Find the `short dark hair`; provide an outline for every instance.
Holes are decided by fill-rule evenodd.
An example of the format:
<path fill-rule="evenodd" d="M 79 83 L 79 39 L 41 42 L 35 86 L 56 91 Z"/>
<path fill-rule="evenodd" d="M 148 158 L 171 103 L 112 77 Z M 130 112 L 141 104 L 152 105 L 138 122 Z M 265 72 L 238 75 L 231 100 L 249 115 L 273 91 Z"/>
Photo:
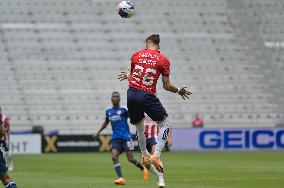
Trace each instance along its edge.
<path fill-rule="evenodd" d="M 121 94 L 117 91 L 113 91 L 115 92 L 112 92 L 112 95 L 116 94 L 120 95 Z"/>
<path fill-rule="evenodd" d="M 158 46 L 160 43 L 160 35 L 158 34 L 154 34 L 150 35 L 146 40 L 146 44 L 149 40 L 150 41 L 153 43 Z"/>

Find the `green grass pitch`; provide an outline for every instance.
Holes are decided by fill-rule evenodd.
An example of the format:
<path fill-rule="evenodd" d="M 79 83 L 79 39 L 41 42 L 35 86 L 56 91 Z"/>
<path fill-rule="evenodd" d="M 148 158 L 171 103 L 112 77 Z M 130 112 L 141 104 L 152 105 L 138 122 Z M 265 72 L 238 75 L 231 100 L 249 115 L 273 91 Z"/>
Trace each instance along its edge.
<path fill-rule="evenodd" d="M 197 153 L 193 152 L 191 153 L 164 153 L 162 157 L 166 171 L 165 176 L 167 187 L 172 188 L 284 188 L 284 152 L 216 152 L 211 152 Z M 110 158 L 110 153 L 90 153 L 86 154 L 82 153 L 77 154 L 72 153 L 70 154 L 19 155 L 15 157 L 15 170 L 12 175 L 19 188 L 109 188 L 118 187 L 111 182 L 116 178 Z M 127 182 L 126 188 L 157 188 L 155 179 L 152 174 L 150 181 L 144 181 L 140 171 L 134 166 L 126 161 L 124 153 L 120 158 L 124 176 Z M 136 158 L 140 159 L 139 153 L 135 153 Z"/>

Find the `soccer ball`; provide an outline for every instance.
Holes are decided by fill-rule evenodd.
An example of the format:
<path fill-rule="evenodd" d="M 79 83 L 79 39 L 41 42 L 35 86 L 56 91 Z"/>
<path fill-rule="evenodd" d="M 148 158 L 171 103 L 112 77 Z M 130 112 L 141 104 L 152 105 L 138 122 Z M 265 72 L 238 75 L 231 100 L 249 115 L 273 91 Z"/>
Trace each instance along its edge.
<path fill-rule="evenodd" d="M 123 1 L 119 3 L 118 8 L 117 10 L 119 15 L 123 18 L 129 18 L 133 16 L 135 11 L 134 8 L 133 2 L 132 4 L 130 1 Z"/>

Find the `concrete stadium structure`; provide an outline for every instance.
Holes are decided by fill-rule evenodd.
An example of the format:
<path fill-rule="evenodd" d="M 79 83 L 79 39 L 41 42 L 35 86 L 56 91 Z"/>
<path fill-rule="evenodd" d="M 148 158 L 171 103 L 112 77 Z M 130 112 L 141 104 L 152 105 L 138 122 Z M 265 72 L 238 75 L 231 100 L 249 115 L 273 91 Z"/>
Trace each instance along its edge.
<path fill-rule="evenodd" d="M 161 50 L 171 61 L 172 79 L 174 84 L 189 86 L 193 94 L 190 100 L 185 102 L 179 96 L 163 91 L 159 83 L 158 94 L 167 109 L 174 127 L 190 127 L 195 113 L 201 113 L 206 127 L 270 127 L 284 121 L 284 64 L 283 60 L 284 36 L 284 2 L 279 0 L 154 0 L 133 1 L 136 8 L 136 15 L 130 19 L 121 19 L 115 12 L 118 1 L 110 0 L 11 0 L 0 2 L 0 64 L 1 68 L 0 105 L 11 118 L 14 130 L 30 129 L 34 125 L 42 125 L 47 130 L 58 129 L 64 132 L 89 132 L 98 128 L 105 117 L 105 109 L 110 106 L 110 95 L 113 90 L 123 93 L 122 103 L 126 105 L 127 82 L 119 82 L 116 75 L 121 71 L 126 70 L 132 53 L 144 47 L 144 40 L 150 33 L 159 33 L 162 39 Z"/>

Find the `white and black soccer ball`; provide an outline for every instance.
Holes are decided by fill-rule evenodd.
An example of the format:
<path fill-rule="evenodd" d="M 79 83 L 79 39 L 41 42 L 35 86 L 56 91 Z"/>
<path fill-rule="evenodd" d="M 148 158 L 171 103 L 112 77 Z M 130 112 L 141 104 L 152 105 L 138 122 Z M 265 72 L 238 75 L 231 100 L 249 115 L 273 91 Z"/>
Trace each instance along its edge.
<path fill-rule="evenodd" d="M 129 18 L 133 16 L 135 11 L 133 3 L 132 3 L 129 1 L 123 1 L 119 3 L 117 10 L 119 15 L 123 18 Z"/>

